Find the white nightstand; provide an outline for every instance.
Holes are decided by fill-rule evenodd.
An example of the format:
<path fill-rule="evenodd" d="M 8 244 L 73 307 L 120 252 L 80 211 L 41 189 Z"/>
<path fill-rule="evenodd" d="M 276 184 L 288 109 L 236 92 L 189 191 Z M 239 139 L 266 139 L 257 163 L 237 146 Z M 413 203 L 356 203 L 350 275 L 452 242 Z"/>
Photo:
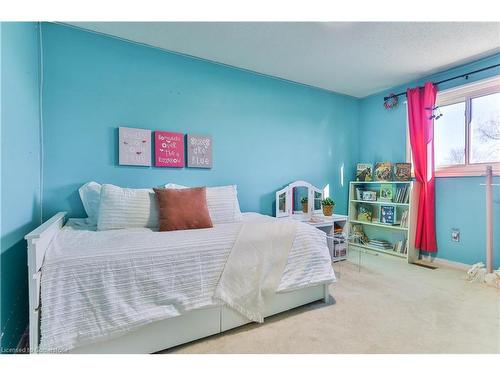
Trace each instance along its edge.
<path fill-rule="evenodd" d="M 294 215 L 293 219 L 298 220 L 315 227 L 325 232 L 327 236 L 328 245 L 332 259 L 332 262 L 335 262 L 347 259 L 348 217 L 347 215 L 343 215 L 335 214 L 331 216 L 325 216 L 321 214 L 315 214 L 309 219 L 309 215 Z M 343 236 L 342 243 L 339 243 L 339 239 L 334 238 L 335 231 L 341 229 Z M 336 244 L 337 248 L 334 248 Z"/>

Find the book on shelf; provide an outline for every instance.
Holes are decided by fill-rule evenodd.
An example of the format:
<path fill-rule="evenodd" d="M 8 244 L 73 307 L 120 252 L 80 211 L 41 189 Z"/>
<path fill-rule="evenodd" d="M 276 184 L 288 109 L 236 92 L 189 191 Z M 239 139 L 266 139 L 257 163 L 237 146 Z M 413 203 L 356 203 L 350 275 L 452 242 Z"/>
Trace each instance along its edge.
<path fill-rule="evenodd" d="M 392 246 L 388 241 L 384 240 L 371 239 L 368 243 L 369 246 L 377 249 L 388 250 L 392 249 Z"/>
<path fill-rule="evenodd" d="M 372 181 L 373 165 L 374 164 L 364 163 L 358 163 L 357 166 L 356 180 L 359 181 Z"/>
<path fill-rule="evenodd" d="M 355 188 L 356 194 L 356 199 L 358 200 L 362 200 L 363 196 L 364 189 L 357 187 Z"/>
<path fill-rule="evenodd" d="M 365 204 L 358 204 L 357 220 L 370 222 L 372 221 L 373 213 L 373 207 L 369 205 Z"/>
<path fill-rule="evenodd" d="M 390 202 L 392 202 L 394 195 L 394 188 L 392 184 L 381 184 L 380 186 L 379 201 Z"/>
<path fill-rule="evenodd" d="M 396 211 L 396 206 L 392 205 L 381 205 L 380 208 L 380 221 L 382 224 L 386 224 L 395 225 L 399 224 L 396 217 L 397 212 Z"/>
<path fill-rule="evenodd" d="M 406 239 L 405 239 L 395 242 L 393 249 L 393 251 L 402 254 L 407 254 L 408 250 L 408 243 Z"/>
<path fill-rule="evenodd" d="M 397 188 L 395 196 L 394 203 L 409 203 L 410 185 L 408 184 Z"/>
<path fill-rule="evenodd" d="M 405 210 L 402 214 L 401 216 L 400 225 L 403 228 L 408 228 L 408 210 Z"/>
<path fill-rule="evenodd" d="M 396 181 L 409 181 L 411 178 L 411 163 L 395 163 L 394 168 L 394 176 Z"/>
<path fill-rule="evenodd" d="M 375 164 L 375 171 L 374 173 L 375 177 L 375 181 L 391 181 L 392 179 L 392 163 L 390 162 L 379 162 Z"/>

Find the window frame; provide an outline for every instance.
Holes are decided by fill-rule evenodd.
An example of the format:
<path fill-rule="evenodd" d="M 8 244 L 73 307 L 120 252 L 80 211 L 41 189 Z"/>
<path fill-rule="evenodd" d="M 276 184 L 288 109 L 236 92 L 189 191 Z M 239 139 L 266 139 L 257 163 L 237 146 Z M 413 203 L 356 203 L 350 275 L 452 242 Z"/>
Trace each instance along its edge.
<path fill-rule="evenodd" d="M 500 92 L 500 74 L 496 76 L 446 90 L 437 92 L 436 103 L 437 107 L 454 104 L 461 102 L 465 102 L 464 130 L 465 132 L 465 164 L 435 167 L 435 177 L 451 177 L 474 176 L 481 176 L 485 174 L 486 170 L 486 166 L 492 166 L 493 174 L 500 174 L 500 162 L 478 163 L 470 164 L 470 155 L 471 117 L 471 101 L 476 98 Z M 411 147 L 409 135 L 408 115 L 407 120 L 406 132 L 407 136 L 406 149 L 406 156 L 407 162 L 412 162 L 411 155 Z M 412 165 L 412 176 L 413 174 L 413 163 Z"/>

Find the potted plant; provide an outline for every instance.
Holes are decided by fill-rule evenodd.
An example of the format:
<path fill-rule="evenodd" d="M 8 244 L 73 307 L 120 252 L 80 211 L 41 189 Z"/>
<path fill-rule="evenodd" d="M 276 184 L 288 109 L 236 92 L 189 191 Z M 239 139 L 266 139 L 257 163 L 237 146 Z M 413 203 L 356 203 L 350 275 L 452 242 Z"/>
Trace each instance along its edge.
<path fill-rule="evenodd" d="M 302 209 L 303 213 L 307 213 L 308 211 L 308 197 L 304 197 L 301 199 Z"/>
<path fill-rule="evenodd" d="M 324 216 L 332 216 L 333 212 L 333 209 L 335 205 L 335 203 L 329 196 L 321 201 L 322 207 L 323 212 Z"/>

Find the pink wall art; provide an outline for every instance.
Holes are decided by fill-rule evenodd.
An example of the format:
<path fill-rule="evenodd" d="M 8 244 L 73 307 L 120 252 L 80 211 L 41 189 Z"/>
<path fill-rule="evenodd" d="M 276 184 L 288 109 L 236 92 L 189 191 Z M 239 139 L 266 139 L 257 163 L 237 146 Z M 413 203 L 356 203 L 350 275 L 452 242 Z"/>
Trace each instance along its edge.
<path fill-rule="evenodd" d="M 184 135 L 180 133 L 159 131 L 155 131 L 154 135 L 155 141 L 155 166 L 160 167 L 175 167 L 182 168 L 184 165 Z"/>
<path fill-rule="evenodd" d="M 119 127 L 119 164 L 122 165 L 145 166 L 151 166 L 151 130 L 134 128 Z"/>

